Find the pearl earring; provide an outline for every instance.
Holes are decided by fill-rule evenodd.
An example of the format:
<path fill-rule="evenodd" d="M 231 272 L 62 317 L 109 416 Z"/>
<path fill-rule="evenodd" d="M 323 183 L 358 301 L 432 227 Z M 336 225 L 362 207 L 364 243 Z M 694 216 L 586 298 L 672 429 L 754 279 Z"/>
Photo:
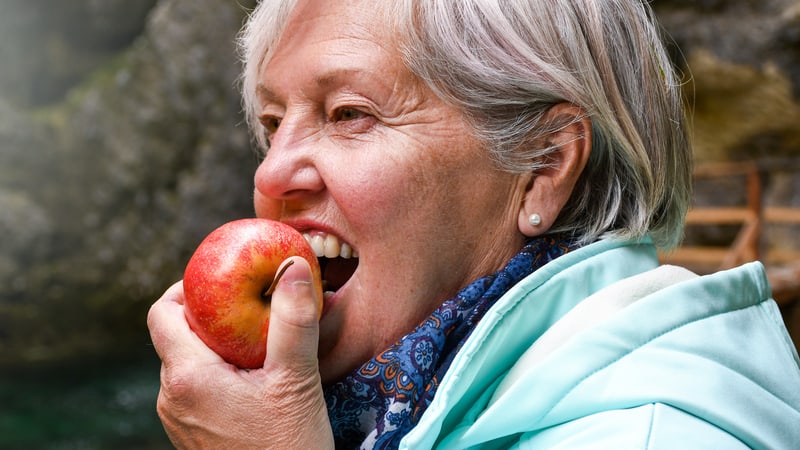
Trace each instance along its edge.
<path fill-rule="evenodd" d="M 528 220 L 530 225 L 535 227 L 541 224 L 542 220 L 540 215 L 536 213 L 534 213 L 529 216 Z"/>

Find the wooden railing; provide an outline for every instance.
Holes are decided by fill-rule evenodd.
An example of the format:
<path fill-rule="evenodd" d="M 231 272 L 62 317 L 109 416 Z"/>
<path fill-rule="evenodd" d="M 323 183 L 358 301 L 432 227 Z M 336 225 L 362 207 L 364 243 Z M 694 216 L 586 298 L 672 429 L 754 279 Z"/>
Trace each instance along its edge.
<path fill-rule="evenodd" d="M 767 167 L 748 162 L 744 163 L 727 163 L 699 165 L 694 172 L 695 182 L 703 179 L 740 178 L 744 183 L 746 201 L 744 205 L 719 207 L 695 206 L 688 212 L 686 220 L 687 231 L 690 227 L 738 225 L 739 229 L 733 241 L 723 246 L 684 245 L 670 252 L 660 254 L 663 263 L 682 265 L 701 273 L 705 273 L 730 268 L 746 262 L 761 260 L 775 276 L 771 278 L 776 296 L 794 300 L 800 295 L 800 249 L 785 247 L 767 246 L 763 234 L 765 226 L 777 224 L 800 228 L 800 207 L 763 206 L 762 185 L 762 174 L 779 171 L 800 172 L 800 163 L 774 163 Z M 788 296 L 782 296 L 782 292 L 794 292 Z"/>

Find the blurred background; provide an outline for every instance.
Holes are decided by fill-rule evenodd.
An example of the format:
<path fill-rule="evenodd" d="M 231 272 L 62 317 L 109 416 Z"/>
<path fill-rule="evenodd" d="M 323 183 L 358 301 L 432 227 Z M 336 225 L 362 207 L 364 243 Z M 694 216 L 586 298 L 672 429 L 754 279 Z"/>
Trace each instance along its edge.
<path fill-rule="evenodd" d="M 180 274 L 193 249 L 210 230 L 229 220 L 252 215 L 252 177 L 258 162 L 243 121 L 236 82 L 240 67 L 232 43 L 253 0 L 0 0 L 0 448 L 150 449 L 171 448 L 155 413 L 159 366 L 144 323 L 148 307 Z M 758 206 L 800 209 L 800 0 L 656 0 L 651 3 L 673 42 L 670 49 L 685 75 L 686 95 L 692 110 L 697 165 L 730 169 L 731 162 L 756 168 Z M 791 222 L 761 223 L 757 230 L 757 255 L 772 268 L 793 267 L 793 256 L 772 259 L 772 250 L 800 250 L 799 226 Z M 752 204 L 746 180 L 723 170 L 711 170 L 718 178 L 697 183 L 696 202 L 702 206 L 731 206 Z M 687 231 L 687 244 L 731 248 L 739 238 L 742 224 L 702 224 Z M 796 333 L 800 312 L 794 295 L 781 302 L 785 318 Z"/>

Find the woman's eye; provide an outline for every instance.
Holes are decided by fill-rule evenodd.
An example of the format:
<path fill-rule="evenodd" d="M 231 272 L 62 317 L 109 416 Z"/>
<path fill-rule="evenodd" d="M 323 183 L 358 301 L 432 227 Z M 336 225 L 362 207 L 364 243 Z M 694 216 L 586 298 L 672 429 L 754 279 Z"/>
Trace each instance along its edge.
<path fill-rule="evenodd" d="M 350 121 L 358 119 L 366 116 L 366 114 L 356 109 L 350 108 L 341 108 L 334 111 L 333 118 L 336 121 Z"/>
<path fill-rule="evenodd" d="M 360 109 L 345 107 L 334 109 L 330 117 L 330 121 L 337 133 L 352 135 L 365 133 L 371 130 L 377 122 L 377 119 L 371 114 Z"/>
<path fill-rule="evenodd" d="M 266 118 L 262 120 L 262 124 L 266 131 L 269 135 L 273 134 L 277 131 L 281 121 L 279 118 L 272 117 Z"/>

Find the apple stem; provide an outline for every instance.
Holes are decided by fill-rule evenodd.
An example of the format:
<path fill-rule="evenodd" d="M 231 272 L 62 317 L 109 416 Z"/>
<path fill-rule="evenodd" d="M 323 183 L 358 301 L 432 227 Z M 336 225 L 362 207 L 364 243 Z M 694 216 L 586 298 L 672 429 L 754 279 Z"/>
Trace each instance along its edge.
<path fill-rule="evenodd" d="M 274 280 L 271 284 L 262 295 L 262 296 L 266 297 L 270 297 L 274 291 L 280 279 L 288 268 L 295 262 L 290 259 L 280 270 L 275 276 Z"/>

